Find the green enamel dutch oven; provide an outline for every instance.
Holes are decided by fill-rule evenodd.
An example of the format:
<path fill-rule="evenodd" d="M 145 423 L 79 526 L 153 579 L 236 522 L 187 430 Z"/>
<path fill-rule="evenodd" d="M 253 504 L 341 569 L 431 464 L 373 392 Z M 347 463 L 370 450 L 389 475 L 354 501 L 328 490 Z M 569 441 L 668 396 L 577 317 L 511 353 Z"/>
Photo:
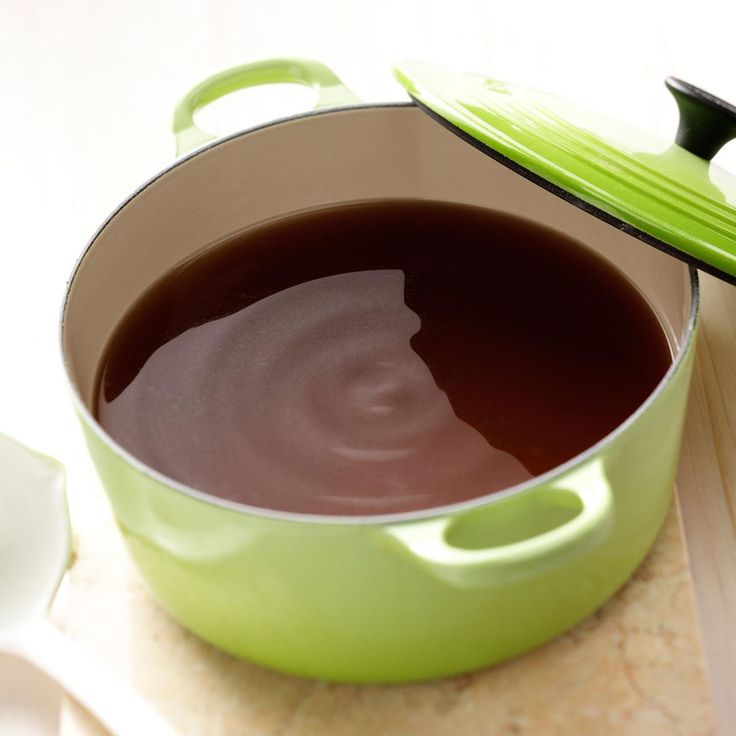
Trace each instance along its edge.
<path fill-rule="evenodd" d="M 414 98 L 408 103 L 360 104 L 329 70 L 313 61 L 279 60 L 243 66 L 207 79 L 185 98 L 174 115 L 178 152 L 187 155 L 143 185 L 112 214 L 90 241 L 69 283 L 62 323 L 63 354 L 84 433 L 128 548 L 144 580 L 163 607 L 184 626 L 223 650 L 289 673 L 340 681 L 387 682 L 439 677 L 483 667 L 534 647 L 589 615 L 625 582 L 651 547 L 667 511 L 675 475 L 692 364 L 698 312 L 697 272 L 667 250 L 729 278 L 727 240 L 734 249 L 735 199 L 718 186 L 700 187 L 710 167 L 702 155 L 678 146 L 626 148 L 606 129 L 607 138 L 553 110 L 550 98 L 470 75 L 453 75 L 422 65 L 402 64 L 397 73 Z M 457 202 L 499 210 L 563 231 L 618 266 L 645 295 L 661 321 L 674 357 L 670 368 L 647 400 L 609 436 L 560 467 L 521 485 L 456 505 L 388 516 L 336 517 L 275 512 L 223 500 L 171 480 L 136 459 L 107 435 L 91 414 L 96 371 L 114 327 L 143 291 L 178 263 L 257 222 L 326 205 L 389 198 L 408 198 Z M 233 90 L 258 84 L 283 82 L 311 84 L 317 94 L 317 110 L 262 125 L 214 142 L 192 122 L 195 110 Z"/>

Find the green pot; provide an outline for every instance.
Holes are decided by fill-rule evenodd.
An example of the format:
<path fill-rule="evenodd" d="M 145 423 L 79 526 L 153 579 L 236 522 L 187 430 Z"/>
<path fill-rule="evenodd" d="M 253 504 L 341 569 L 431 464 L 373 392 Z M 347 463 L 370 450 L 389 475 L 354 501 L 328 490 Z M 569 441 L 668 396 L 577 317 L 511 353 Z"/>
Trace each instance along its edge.
<path fill-rule="evenodd" d="M 371 682 L 415 680 L 460 673 L 503 660 L 549 639 L 591 613 L 625 582 L 650 548 L 668 509 L 675 474 L 692 363 L 698 303 L 696 271 L 482 154 L 410 104 L 359 104 L 327 69 L 311 62 L 283 61 L 251 65 L 219 75 L 194 90 L 178 109 L 175 122 L 181 152 L 208 139 L 191 122 L 196 108 L 236 88 L 267 82 L 301 82 L 315 86 L 322 109 L 259 126 L 201 148 L 154 177 L 117 209 L 91 240 L 69 284 L 62 322 L 63 353 L 85 435 L 127 545 L 146 583 L 165 609 L 188 629 L 226 651 L 287 672 L 333 680 Z M 512 489 L 452 506 L 381 517 L 328 517 L 272 512 L 215 498 L 171 480 L 136 460 L 106 434 L 91 415 L 95 374 L 108 339 L 124 313 L 148 286 L 179 262 L 259 221 L 325 205 L 390 198 L 416 198 L 463 203 L 500 210 L 558 229 L 583 242 L 622 269 L 647 298 L 665 329 L 674 357 L 672 367 L 645 403 L 609 436 L 561 467 Z"/>

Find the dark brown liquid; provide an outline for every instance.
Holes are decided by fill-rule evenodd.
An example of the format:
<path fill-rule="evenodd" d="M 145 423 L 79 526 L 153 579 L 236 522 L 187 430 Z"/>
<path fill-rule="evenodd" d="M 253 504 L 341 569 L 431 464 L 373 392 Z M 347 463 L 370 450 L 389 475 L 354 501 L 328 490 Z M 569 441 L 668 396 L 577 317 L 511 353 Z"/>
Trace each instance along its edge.
<path fill-rule="evenodd" d="M 189 261 L 163 278 L 135 305 L 115 333 L 100 373 L 97 416 L 103 427 L 136 457 L 168 476 L 213 495 L 271 509 L 324 514 L 381 514 L 438 506 L 487 494 L 543 473 L 593 445 L 632 413 L 661 379 L 671 359 L 659 321 L 636 289 L 616 270 L 562 234 L 507 216 L 455 204 L 400 201 L 352 205 L 298 215 L 260 226 Z"/>

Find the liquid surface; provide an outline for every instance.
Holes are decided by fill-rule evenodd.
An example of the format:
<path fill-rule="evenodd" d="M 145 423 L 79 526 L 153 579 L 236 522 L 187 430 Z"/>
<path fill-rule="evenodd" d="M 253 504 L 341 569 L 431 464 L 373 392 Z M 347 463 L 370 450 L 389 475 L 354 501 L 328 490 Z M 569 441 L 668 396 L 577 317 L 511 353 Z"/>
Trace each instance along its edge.
<path fill-rule="evenodd" d="M 350 205 L 294 216 L 253 229 L 176 268 L 150 289 L 118 325 L 100 370 L 96 415 L 105 430 L 136 457 L 168 476 L 210 494 L 256 506 L 294 512 L 349 515 L 383 514 L 438 506 L 484 495 L 541 474 L 581 452 L 609 433 L 642 403 L 670 365 L 670 352 L 658 320 L 636 289 L 616 269 L 563 235 L 498 213 L 452 204 L 397 201 Z"/>

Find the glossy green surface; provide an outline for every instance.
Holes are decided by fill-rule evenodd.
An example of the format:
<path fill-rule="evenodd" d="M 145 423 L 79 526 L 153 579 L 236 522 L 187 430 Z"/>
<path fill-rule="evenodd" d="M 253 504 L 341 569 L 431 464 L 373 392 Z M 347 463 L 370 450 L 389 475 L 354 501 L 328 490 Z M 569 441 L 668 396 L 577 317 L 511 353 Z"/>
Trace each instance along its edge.
<path fill-rule="evenodd" d="M 396 76 L 412 97 L 487 147 L 574 196 L 684 253 L 690 261 L 696 261 L 731 278 L 736 276 L 736 177 L 679 147 L 590 112 L 564 99 L 534 90 L 511 85 L 476 74 L 461 74 L 419 62 L 404 62 L 395 66 Z"/>
<path fill-rule="evenodd" d="M 519 492 L 493 497 L 424 518 L 363 523 L 348 520 L 277 516 L 251 509 L 230 507 L 182 492 L 121 455 L 106 440 L 85 410 L 80 412 L 90 448 L 128 546 L 148 586 L 170 614 L 202 638 L 234 654 L 290 673 L 341 681 L 381 682 L 424 679 L 472 670 L 510 657 L 553 637 L 595 610 L 628 578 L 650 548 L 667 511 L 676 468 L 693 353 L 692 342 L 683 360 L 648 406 L 581 462 Z"/>
<path fill-rule="evenodd" d="M 311 87 L 315 93 L 315 108 L 345 105 L 359 102 L 358 98 L 347 88 L 329 68 L 318 62 L 304 59 L 274 59 L 236 66 L 211 76 L 192 88 L 176 107 L 172 126 L 176 141 L 176 152 L 178 157 L 218 137 L 200 130 L 193 120 L 197 111 L 208 104 L 235 91 L 258 85 L 286 83 L 299 84 Z"/>

